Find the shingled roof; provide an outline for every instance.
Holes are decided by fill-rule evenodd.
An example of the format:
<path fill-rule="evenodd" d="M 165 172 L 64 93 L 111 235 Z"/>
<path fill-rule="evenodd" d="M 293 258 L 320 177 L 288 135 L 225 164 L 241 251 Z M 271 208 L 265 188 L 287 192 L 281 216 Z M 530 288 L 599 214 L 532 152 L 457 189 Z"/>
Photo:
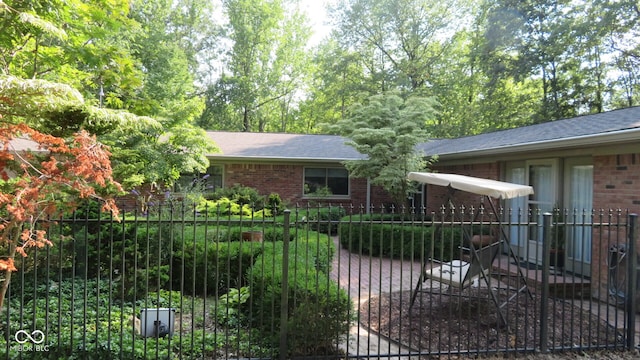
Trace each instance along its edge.
<path fill-rule="evenodd" d="M 313 135 L 273 133 L 227 132 L 221 132 L 209 131 L 209 136 L 222 151 L 218 154 L 212 154 L 211 157 L 227 159 L 244 160 L 273 159 L 295 161 L 323 161 L 334 162 L 363 159 L 365 157 L 352 147 L 345 144 L 346 139 L 342 137 L 333 135 Z"/>
<path fill-rule="evenodd" d="M 466 156 L 492 153 L 556 149 L 563 149 L 591 145 L 590 146 L 613 143 L 622 143 L 626 141 L 640 141 L 640 107 L 631 107 L 602 113 L 586 115 L 528 126 L 453 139 L 434 140 L 418 146 L 427 155 L 454 156 Z"/>
<path fill-rule="evenodd" d="M 427 156 L 439 155 L 441 159 L 539 150 L 562 149 L 584 146 L 591 146 L 640 140 L 640 107 L 632 107 L 603 113 L 587 115 L 517 128 L 453 139 L 436 139 L 417 146 Z M 219 154 L 211 154 L 215 158 L 255 160 L 264 159 L 319 161 L 338 161 L 364 159 L 354 148 L 345 144 L 346 138 L 333 135 L 311 135 L 271 133 L 221 132 L 208 132 L 210 137 L 223 151 Z"/>

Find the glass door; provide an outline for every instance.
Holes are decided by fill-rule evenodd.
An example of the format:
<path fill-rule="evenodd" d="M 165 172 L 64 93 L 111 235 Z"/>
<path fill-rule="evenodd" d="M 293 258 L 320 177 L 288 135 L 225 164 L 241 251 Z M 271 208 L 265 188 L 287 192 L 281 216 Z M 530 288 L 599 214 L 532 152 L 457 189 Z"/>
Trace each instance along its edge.
<path fill-rule="evenodd" d="M 528 209 L 531 215 L 531 220 L 535 222 L 536 226 L 530 226 L 528 230 L 526 258 L 531 263 L 542 264 L 543 214 L 546 212 L 552 212 L 557 203 L 557 197 L 558 179 L 557 172 L 558 164 L 557 160 L 527 161 L 527 174 L 528 184 L 534 188 L 534 194 L 529 197 L 528 202 Z"/>
<path fill-rule="evenodd" d="M 517 197 L 508 200 L 506 214 L 507 212 L 509 226 L 508 233 L 510 244 L 516 255 L 523 259 L 526 258 L 527 231 L 526 224 L 528 222 L 527 197 Z M 527 185 L 526 170 L 526 166 L 524 162 L 507 164 L 506 171 L 507 176 L 506 181 L 517 184 Z"/>
<path fill-rule="evenodd" d="M 592 249 L 592 238 L 591 215 L 593 204 L 593 166 L 590 159 L 571 159 L 566 162 L 566 172 L 565 177 L 567 180 L 565 194 L 568 214 L 564 220 L 568 225 L 567 227 L 565 245 L 567 258 L 566 265 L 566 270 L 586 276 L 590 276 Z"/>

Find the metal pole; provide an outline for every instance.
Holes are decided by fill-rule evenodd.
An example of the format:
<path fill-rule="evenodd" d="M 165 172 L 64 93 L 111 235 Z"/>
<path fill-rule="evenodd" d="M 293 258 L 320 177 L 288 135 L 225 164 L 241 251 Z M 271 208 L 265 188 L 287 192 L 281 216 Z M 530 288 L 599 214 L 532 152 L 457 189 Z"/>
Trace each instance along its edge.
<path fill-rule="evenodd" d="M 288 309 L 288 267 L 289 263 L 288 258 L 289 258 L 290 216 L 290 209 L 284 210 L 283 243 L 283 260 L 281 298 L 281 308 L 280 331 L 279 358 L 285 360 L 287 356 L 287 331 Z"/>
<path fill-rule="evenodd" d="M 552 238 L 552 214 L 547 212 L 543 214 L 542 264 L 542 285 L 541 292 L 540 315 L 540 350 L 543 354 L 548 352 L 548 315 L 549 293 L 550 260 L 550 246 Z"/>
<path fill-rule="evenodd" d="M 638 264 L 636 250 L 636 234 L 638 215 L 634 213 L 628 215 L 628 249 L 627 253 L 628 259 L 627 275 L 628 281 L 626 300 L 627 320 L 627 350 L 634 350 L 635 346 L 635 335 L 636 331 L 635 327 L 636 317 L 636 306 L 635 302 L 637 289 L 637 268 Z"/>

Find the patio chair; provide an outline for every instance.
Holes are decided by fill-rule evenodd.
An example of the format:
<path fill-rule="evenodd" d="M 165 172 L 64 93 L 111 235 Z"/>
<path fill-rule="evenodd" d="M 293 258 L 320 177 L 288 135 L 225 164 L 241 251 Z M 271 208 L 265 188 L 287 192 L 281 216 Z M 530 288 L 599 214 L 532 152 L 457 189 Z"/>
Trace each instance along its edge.
<path fill-rule="evenodd" d="M 424 282 L 428 280 L 433 280 L 448 285 L 452 288 L 458 289 L 461 292 L 467 288 L 472 287 L 481 287 L 481 280 L 488 288 L 492 300 L 496 306 L 502 324 L 506 325 L 506 318 L 502 310 L 506 302 L 500 304 L 496 294 L 497 288 L 497 282 L 491 283 L 490 274 L 494 260 L 500 252 L 503 242 L 497 238 L 493 237 L 488 237 L 489 241 L 484 240 L 476 235 L 472 239 L 466 246 L 460 248 L 461 252 L 461 258 L 429 267 L 425 266 L 413 292 L 410 303 L 410 309 L 412 308 L 419 292 L 431 292 L 432 288 L 427 290 L 422 288 Z M 481 239 L 477 241 L 473 240 Z"/>
<path fill-rule="evenodd" d="M 448 188 L 447 198 L 451 208 L 454 208 L 454 193 L 459 190 L 480 195 L 488 202 L 496 221 L 497 229 L 493 233 L 493 238 L 489 241 L 479 235 L 470 236 L 463 225 L 464 246 L 460 248 L 461 252 L 461 257 L 433 268 L 433 263 L 439 263 L 432 258 L 429 264 L 423 258 L 422 269 L 419 278 L 411 297 L 410 308 L 412 308 L 419 292 L 424 291 L 431 291 L 422 288 L 423 284 L 428 278 L 449 285 L 450 289 L 457 288 L 462 291 L 477 282 L 479 287 L 481 280 L 487 286 L 492 300 L 496 306 L 502 325 L 508 325 L 502 309 L 521 292 L 527 292 L 530 298 L 534 298 L 527 285 L 526 279 L 520 266 L 519 259 L 509 242 L 505 227 L 500 218 L 493 199 L 508 199 L 533 194 L 533 188 L 528 186 L 454 174 L 426 173 L 411 172 L 408 176 L 409 180 Z M 496 280 L 492 285 L 490 274 L 493 263 L 502 248 L 506 249 L 508 256 L 516 263 L 518 286 L 506 288 L 515 292 L 500 304 L 497 293 L 500 282 Z M 480 213 L 476 213 L 470 224 L 471 226 Z"/>

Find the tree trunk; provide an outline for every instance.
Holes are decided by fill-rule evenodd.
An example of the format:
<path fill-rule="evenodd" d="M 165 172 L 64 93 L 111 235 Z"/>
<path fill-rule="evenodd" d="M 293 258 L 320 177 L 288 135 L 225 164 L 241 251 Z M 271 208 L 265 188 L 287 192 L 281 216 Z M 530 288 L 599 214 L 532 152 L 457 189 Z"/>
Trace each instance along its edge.
<path fill-rule="evenodd" d="M 4 271 L 4 279 L 0 288 L 0 311 L 2 311 L 6 293 L 7 293 L 10 283 L 13 271 L 9 269 Z M 14 259 L 16 251 L 16 244 L 10 241 L 9 248 L 9 254 L 7 258 Z"/>

